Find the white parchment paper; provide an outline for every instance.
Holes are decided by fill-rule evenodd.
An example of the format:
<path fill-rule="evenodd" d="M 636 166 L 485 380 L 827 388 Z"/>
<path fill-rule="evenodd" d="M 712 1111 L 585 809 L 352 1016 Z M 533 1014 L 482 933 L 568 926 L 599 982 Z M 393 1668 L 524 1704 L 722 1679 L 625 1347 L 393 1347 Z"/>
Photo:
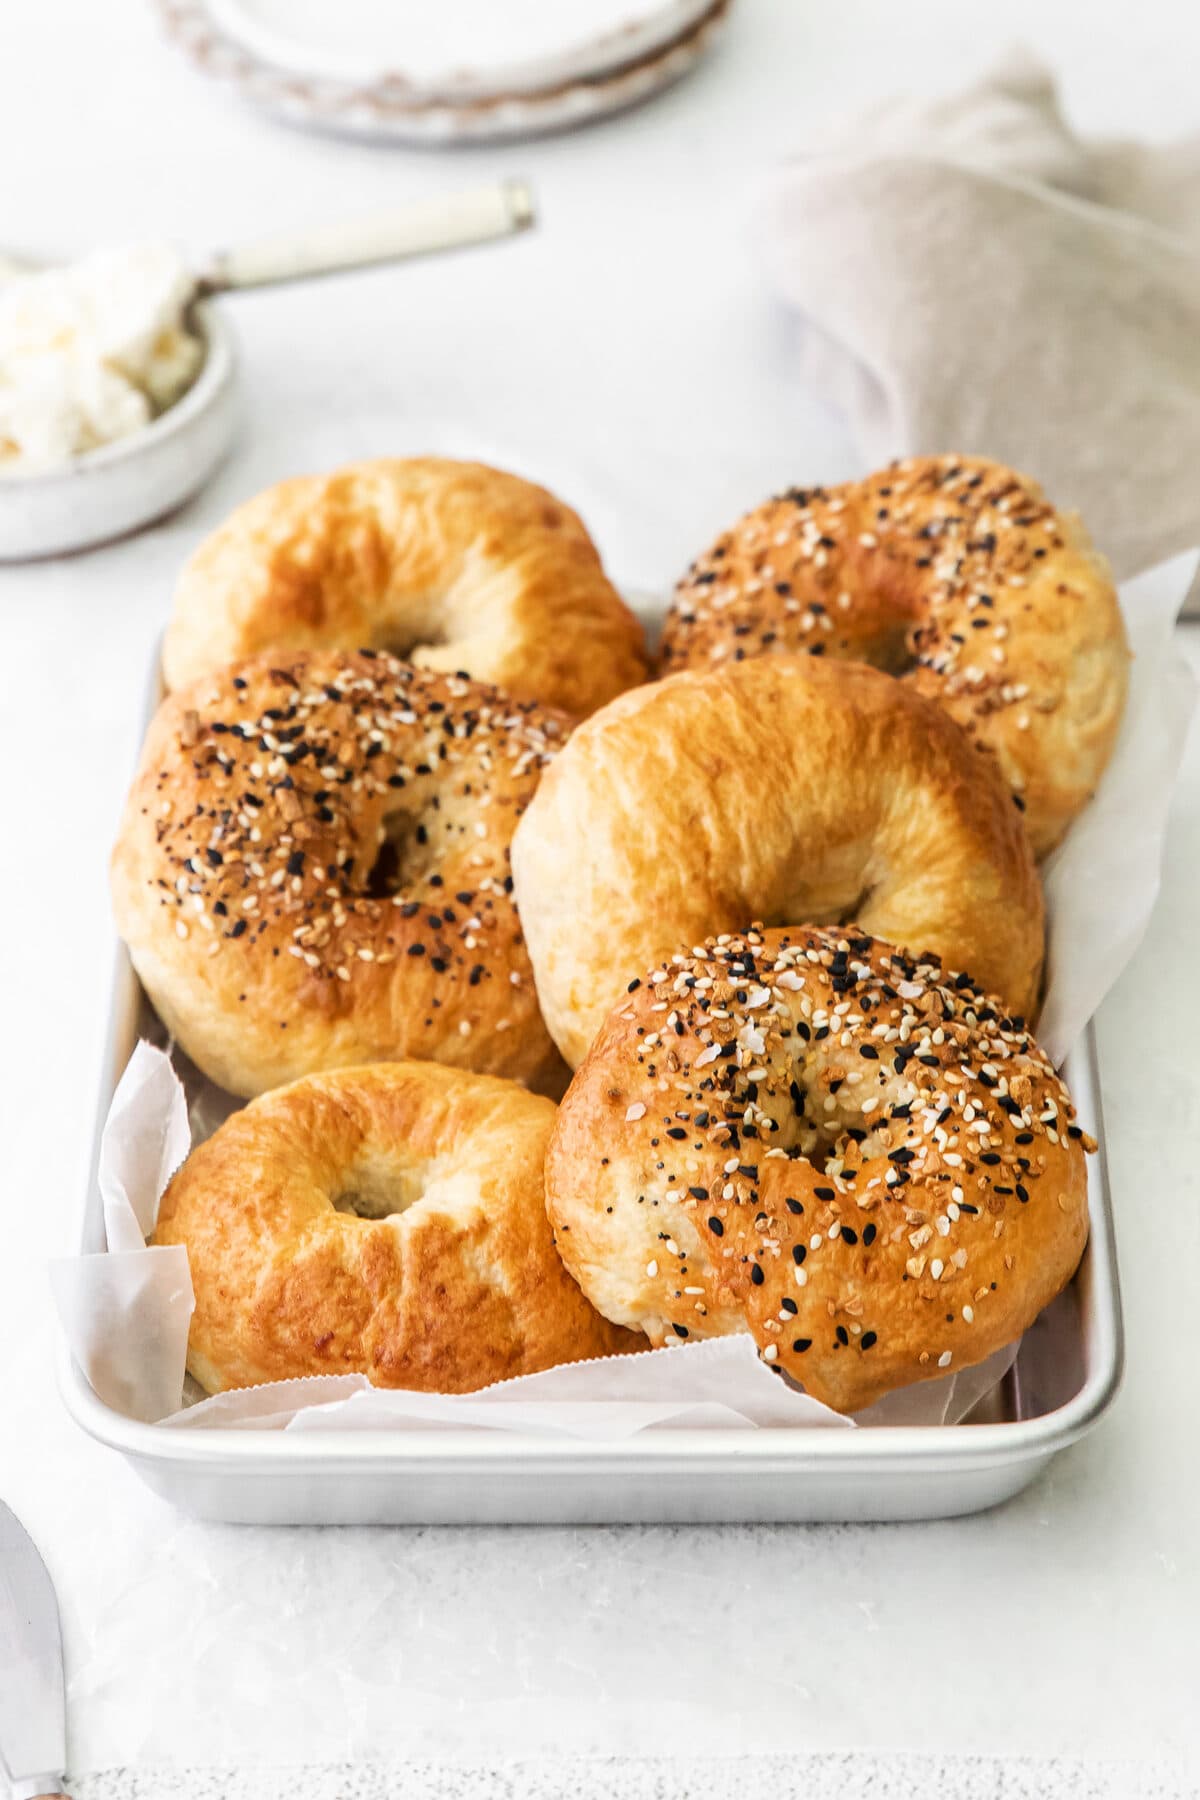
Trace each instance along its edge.
<path fill-rule="evenodd" d="M 557 1368 L 469 1395 L 445 1396 L 373 1388 L 362 1376 L 330 1376 L 276 1383 L 202 1399 L 185 1382 L 186 1341 L 194 1299 L 184 1248 L 147 1246 L 162 1192 L 191 1145 L 214 1129 L 236 1102 L 190 1072 L 187 1091 L 164 1051 L 141 1042 L 117 1087 L 103 1137 L 98 1173 L 108 1251 L 61 1260 L 50 1268 L 54 1299 L 73 1354 L 101 1399 L 125 1415 L 181 1429 L 325 1430 L 482 1428 L 608 1440 L 647 1430 L 779 1427 L 845 1429 L 853 1424 L 953 1424 L 964 1418 L 1000 1381 L 1016 1357 L 1015 1343 L 972 1369 L 900 1390 L 850 1421 L 805 1395 L 759 1361 L 749 1337 L 710 1340 Z M 1096 796 L 1044 869 L 1048 919 L 1048 986 L 1037 1035 L 1060 1064 L 1135 951 L 1157 896 L 1170 797 L 1195 699 L 1195 683 L 1172 645 L 1173 621 L 1197 573 L 1197 554 L 1189 552 L 1123 585 L 1121 599 L 1134 658 L 1129 702 L 1116 750 Z"/>

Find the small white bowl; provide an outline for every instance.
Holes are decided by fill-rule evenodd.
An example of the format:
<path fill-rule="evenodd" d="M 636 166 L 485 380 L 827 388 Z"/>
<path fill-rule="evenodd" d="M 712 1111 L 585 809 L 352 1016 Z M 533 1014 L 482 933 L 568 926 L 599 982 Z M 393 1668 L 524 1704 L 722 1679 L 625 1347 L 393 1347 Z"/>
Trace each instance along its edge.
<path fill-rule="evenodd" d="M 171 512 L 208 480 L 230 448 L 236 421 L 237 361 L 233 333 L 217 307 L 208 302 L 196 309 L 196 322 L 205 344 L 205 358 L 196 379 L 178 401 L 142 430 L 80 456 L 61 468 L 0 476 L 0 561 L 20 561 L 75 551 L 126 535 Z"/>

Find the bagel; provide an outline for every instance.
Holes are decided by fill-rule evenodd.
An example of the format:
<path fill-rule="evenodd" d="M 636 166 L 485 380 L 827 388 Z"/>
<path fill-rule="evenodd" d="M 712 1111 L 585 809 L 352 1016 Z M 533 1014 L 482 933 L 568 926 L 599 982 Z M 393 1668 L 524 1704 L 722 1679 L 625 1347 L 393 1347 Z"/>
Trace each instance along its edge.
<path fill-rule="evenodd" d="M 426 1064 L 408 1063 L 345 1069 L 304 1079 L 264 1096 L 233 1115 L 190 1155 L 163 1195 L 154 1243 L 186 1245 L 195 1297 L 187 1368 L 209 1393 L 261 1382 L 328 1373 L 364 1372 L 375 1385 L 460 1393 L 557 1364 L 644 1346 L 644 1341 L 604 1321 L 589 1305 L 555 1253 L 543 1199 L 542 1166 L 555 1106 L 512 1083 Z"/>
<path fill-rule="evenodd" d="M 560 1255 L 594 1305 L 611 1320 L 643 1330 L 652 1343 L 749 1331 L 767 1360 L 839 1412 L 858 1411 L 894 1388 L 977 1363 L 1018 1336 L 1072 1277 L 1087 1237 L 1086 1144 L 1064 1086 L 1029 1035 L 968 980 L 853 930 L 799 928 L 724 935 L 667 957 L 614 1009 L 562 1102 L 546 1160 L 547 1203 Z"/>
<path fill-rule="evenodd" d="M 765 918 L 770 924 L 848 921 L 916 951 L 933 950 L 1025 1015 L 1036 1006 L 1043 949 L 1043 902 L 1029 842 L 993 759 L 980 755 L 943 710 L 908 686 L 863 665 L 771 656 L 706 672 L 686 672 L 626 694 L 579 727 L 546 774 L 516 833 L 512 854 L 516 893 L 544 1017 L 567 1062 L 576 1067 L 628 980 L 669 948 Z"/>
<path fill-rule="evenodd" d="M 330 475 L 285 481 L 245 503 L 199 547 L 183 571 L 163 647 L 164 676 L 172 689 L 244 656 L 314 649 L 380 648 L 442 673 L 466 672 L 512 693 L 583 716 L 647 675 L 642 629 L 607 579 L 597 552 L 578 516 L 544 489 L 484 465 L 433 458 L 357 462 Z"/>
<path fill-rule="evenodd" d="M 532 976 L 511 895 L 510 834 L 566 724 L 562 716 L 514 702 L 491 687 L 422 670 L 375 653 L 325 652 L 236 664 L 166 698 L 151 724 L 113 853 L 111 875 L 115 917 L 138 974 L 160 1017 L 204 1073 L 234 1094 L 251 1095 L 322 1068 L 416 1057 L 508 1076 L 558 1093 L 564 1073 L 539 1015 Z"/>
<path fill-rule="evenodd" d="M 705 667 L 768 653 L 806 653 L 865 661 L 897 675 L 944 706 L 973 737 L 993 751 L 1021 804 L 1037 855 L 1050 851 L 1094 792 L 1112 751 L 1125 703 L 1130 655 L 1110 571 L 1075 515 L 1056 512 L 1034 481 L 982 458 L 912 457 L 858 482 L 789 491 L 750 512 L 694 562 L 680 583 L 664 628 L 660 652 L 663 671 Z"/>

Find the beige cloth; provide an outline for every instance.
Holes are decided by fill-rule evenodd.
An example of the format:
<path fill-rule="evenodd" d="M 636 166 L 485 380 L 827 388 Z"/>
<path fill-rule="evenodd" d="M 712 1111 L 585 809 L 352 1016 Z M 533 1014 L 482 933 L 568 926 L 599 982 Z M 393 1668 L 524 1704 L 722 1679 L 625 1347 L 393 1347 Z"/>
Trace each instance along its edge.
<path fill-rule="evenodd" d="M 778 291 L 804 315 L 803 370 L 814 386 L 849 413 L 861 448 L 872 466 L 902 453 L 953 451 L 991 455 L 1037 476 L 1056 503 L 1077 507 L 1122 576 L 1200 541 L 1200 138 L 1163 148 L 1081 140 L 1064 120 L 1053 81 L 1044 67 L 1022 54 L 953 99 L 896 103 L 785 166 L 772 180 L 755 220 L 761 250 Z"/>

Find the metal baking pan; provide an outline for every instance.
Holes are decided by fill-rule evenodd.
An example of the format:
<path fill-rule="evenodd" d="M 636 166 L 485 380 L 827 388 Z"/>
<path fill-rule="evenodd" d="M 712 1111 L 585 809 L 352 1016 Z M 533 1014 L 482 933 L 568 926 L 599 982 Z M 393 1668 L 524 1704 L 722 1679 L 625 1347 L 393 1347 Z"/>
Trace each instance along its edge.
<path fill-rule="evenodd" d="M 621 1442 L 577 1441 L 484 1429 L 329 1432 L 239 1429 L 183 1431 L 126 1418 L 100 1400 L 62 1343 L 57 1377 L 71 1417 L 91 1436 L 121 1453 L 152 1490 L 190 1514 L 217 1520 L 262 1523 L 550 1523 L 907 1520 L 959 1515 L 986 1509 L 1026 1487 L 1051 1458 L 1096 1426 L 1116 1396 L 1123 1362 L 1122 1323 L 1094 1031 L 1090 1029 L 1063 1069 L 1082 1123 L 1100 1146 L 1089 1162 L 1090 1239 L 1082 1264 L 1069 1288 L 1025 1335 L 1013 1369 L 967 1421 L 950 1427 L 872 1427 L 850 1432 L 776 1428 L 651 1431 Z M 116 963 L 96 1126 L 76 1247 L 87 1253 L 106 1249 L 97 1173 L 99 1140 L 113 1092 L 140 1035 L 163 1035 L 123 949 Z M 156 658 L 147 693 L 147 717 L 162 693 Z"/>
<path fill-rule="evenodd" d="M 1116 1394 L 1122 1364 L 1122 1327 L 1094 1039 L 1091 1030 L 1065 1069 L 1082 1124 L 1097 1137 L 1099 1152 L 1089 1160 L 1091 1239 L 1079 1272 L 1052 1312 L 1026 1334 L 1013 1370 L 972 1421 L 949 1427 L 865 1428 L 856 1432 L 773 1429 L 651 1432 L 620 1443 L 577 1442 L 478 1429 L 389 1432 L 183 1431 L 129 1420 L 100 1401 L 64 1346 L 59 1350 L 59 1383 L 69 1412 L 90 1435 L 122 1453 L 149 1487 L 183 1510 L 211 1519 L 254 1522 L 476 1523 L 797 1521 L 930 1518 L 983 1510 L 1027 1486 L 1049 1459 L 1096 1425 Z M 156 1024 L 124 951 L 119 952 L 98 1113 L 78 1245 L 86 1253 L 105 1249 L 103 1216 L 96 1176 L 99 1134 L 118 1080 L 138 1038 Z"/>

